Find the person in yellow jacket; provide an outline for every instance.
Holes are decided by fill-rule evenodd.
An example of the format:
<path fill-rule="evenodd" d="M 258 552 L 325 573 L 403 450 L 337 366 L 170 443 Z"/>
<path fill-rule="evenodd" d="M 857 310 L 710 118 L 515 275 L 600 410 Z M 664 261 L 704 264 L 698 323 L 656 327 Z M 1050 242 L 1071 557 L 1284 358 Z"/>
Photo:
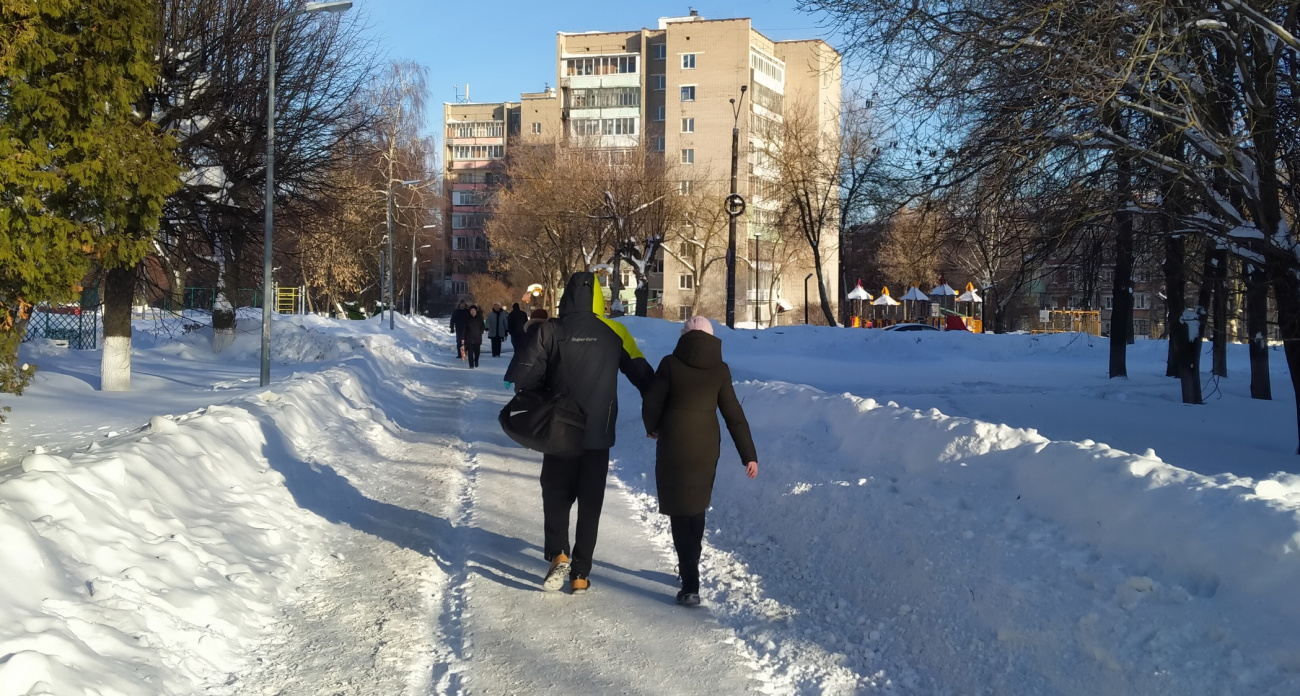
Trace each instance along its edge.
<path fill-rule="evenodd" d="M 609 465 L 609 450 L 614 445 L 617 416 L 617 374 L 621 371 L 643 394 L 653 381 L 654 372 L 623 325 L 604 316 L 604 297 L 597 277 L 588 271 L 572 274 L 560 301 L 558 318 L 532 326 L 504 376 L 519 392 L 541 386 L 565 393 L 581 407 L 586 420 L 583 432 L 583 452 L 572 459 L 545 454 L 540 477 L 544 517 L 544 555 L 552 565 L 542 585 L 545 591 L 561 590 L 567 577 L 574 594 L 587 591 Z M 576 500 L 578 511 L 574 544 L 569 543 L 569 517 Z"/>

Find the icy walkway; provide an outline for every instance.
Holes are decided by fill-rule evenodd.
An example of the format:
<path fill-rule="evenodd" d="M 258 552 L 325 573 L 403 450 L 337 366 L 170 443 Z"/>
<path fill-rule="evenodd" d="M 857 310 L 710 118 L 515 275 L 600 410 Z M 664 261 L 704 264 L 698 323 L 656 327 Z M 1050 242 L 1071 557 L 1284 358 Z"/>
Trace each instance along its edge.
<path fill-rule="evenodd" d="M 474 372 L 432 350 L 406 378 L 406 386 L 421 385 L 399 428 L 365 424 L 359 411 L 352 421 L 325 428 L 308 465 L 284 473 L 300 504 L 337 523 L 325 547 L 338 549 L 330 556 L 321 555 L 256 668 L 220 691 L 235 694 L 575 694 L 708 694 L 749 692 L 759 678 L 708 610 L 676 607 L 673 562 L 649 537 L 634 500 L 613 484 L 607 492 L 592 590 L 584 596 L 539 591 L 547 565 L 541 556 L 540 457 L 517 447 L 501 434 L 495 416 L 508 397 L 499 378 L 508 358 L 485 358 L 483 368 Z"/>

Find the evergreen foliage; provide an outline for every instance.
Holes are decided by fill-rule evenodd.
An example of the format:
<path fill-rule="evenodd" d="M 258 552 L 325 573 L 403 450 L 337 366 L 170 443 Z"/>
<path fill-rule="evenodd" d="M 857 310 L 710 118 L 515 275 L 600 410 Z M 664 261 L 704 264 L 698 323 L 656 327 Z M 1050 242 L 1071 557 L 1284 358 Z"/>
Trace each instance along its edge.
<path fill-rule="evenodd" d="M 25 328 L 26 308 L 35 301 L 65 302 L 75 297 L 88 274 L 96 268 L 132 267 L 146 255 L 167 195 L 177 187 L 179 170 L 173 158 L 174 141 L 135 111 L 133 104 L 155 78 L 154 55 L 157 8 L 152 0 L 5 0 L 0 5 L 0 392 L 19 393 L 32 373 L 15 365 L 18 343 Z"/>

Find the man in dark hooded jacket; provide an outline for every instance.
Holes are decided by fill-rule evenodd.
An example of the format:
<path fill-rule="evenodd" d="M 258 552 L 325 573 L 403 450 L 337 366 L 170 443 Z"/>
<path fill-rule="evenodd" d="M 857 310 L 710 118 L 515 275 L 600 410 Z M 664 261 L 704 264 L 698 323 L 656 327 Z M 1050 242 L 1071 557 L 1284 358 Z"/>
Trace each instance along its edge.
<path fill-rule="evenodd" d="M 529 314 L 521 309 L 519 303 L 514 303 L 511 311 L 509 312 L 507 321 L 508 327 L 508 334 L 510 338 L 512 351 L 518 353 L 522 346 L 525 333 L 525 326 L 529 318 Z"/>
<path fill-rule="evenodd" d="M 453 312 L 450 319 L 449 331 L 456 335 L 456 350 L 459 357 L 464 357 L 464 337 L 469 321 L 469 311 L 467 303 L 462 299 L 456 308 Z"/>
<path fill-rule="evenodd" d="M 543 584 L 545 591 L 559 590 L 567 577 L 575 594 L 587 591 L 609 464 L 609 450 L 614 445 L 617 416 L 617 371 L 621 371 L 643 393 L 653 381 L 653 371 L 622 324 L 604 318 L 604 297 L 595 274 L 582 271 L 571 276 L 560 302 L 558 319 L 531 327 L 504 376 L 520 391 L 542 386 L 564 392 L 580 405 L 586 418 L 583 453 L 573 458 L 544 455 L 540 479 L 544 512 L 544 554 L 551 567 Z M 569 517 L 575 499 L 579 507 L 572 551 L 569 542 Z"/>

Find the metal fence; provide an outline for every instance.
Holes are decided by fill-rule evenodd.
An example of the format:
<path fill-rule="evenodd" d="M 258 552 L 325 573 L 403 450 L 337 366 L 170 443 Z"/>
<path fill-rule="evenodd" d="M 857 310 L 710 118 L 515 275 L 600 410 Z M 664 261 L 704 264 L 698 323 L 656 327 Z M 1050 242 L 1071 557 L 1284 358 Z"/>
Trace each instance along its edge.
<path fill-rule="evenodd" d="M 61 306 L 37 305 L 28 321 L 24 341 L 43 338 L 66 343 L 69 348 L 80 350 L 91 350 L 96 348 L 99 331 L 99 315 L 95 308 L 84 309 L 78 306 Z"/>

